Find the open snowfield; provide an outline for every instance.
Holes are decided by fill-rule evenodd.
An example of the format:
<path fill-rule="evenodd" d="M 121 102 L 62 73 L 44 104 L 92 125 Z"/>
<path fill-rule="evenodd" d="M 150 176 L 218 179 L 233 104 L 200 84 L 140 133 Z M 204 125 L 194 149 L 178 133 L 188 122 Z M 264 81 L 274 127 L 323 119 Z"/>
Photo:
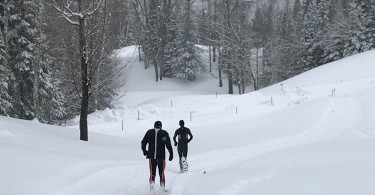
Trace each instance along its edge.
<path fill-rule="evenodd" d="M 163 127 L 172 137 L 178 126 L 178 122 L 181 118 L 192 131 L 194 138 L 189 146 L 189 172 L 181 174 L 179 170 L 177 150 L 174 146 L 174 161 L 167 161 L 166 176 L 166 187 L 172 195 L 375 195 L 375 50 L 373 50 L 322 66 L 280 83 L 262 90 L 242 95 L 224 95 L 228 88 L 217 88 L 218 81 L 207 74 L 199 75 L 196 82 L 188 82 L 176 79 L 166 79 L 155 84 L 153 67 L 144 71 L 143 63 L 133 62 L 128 85 L 123 90 L 127 92 L 115 109 L 99 111 L 89 116 L 89 142 L 79 141 L 78 120 L 71 120 L 66 127 L 53 126 L 41 124 L 36 121 L 24 121 L 0 116 L 0 195 L 149 195 L 148 179 L 149 175 L 148 162 L 142 154 L 140 142 L 147 130 L 153 127 L 154 121 L 159 120 L 163 121 Z M 128 47 L 118 51 L 124 62 L 134 51 L 135 47 Z M 125 126 L 122 131 L 122 120 Z M 160 180 L 156 176 L 156 184 Z"/>

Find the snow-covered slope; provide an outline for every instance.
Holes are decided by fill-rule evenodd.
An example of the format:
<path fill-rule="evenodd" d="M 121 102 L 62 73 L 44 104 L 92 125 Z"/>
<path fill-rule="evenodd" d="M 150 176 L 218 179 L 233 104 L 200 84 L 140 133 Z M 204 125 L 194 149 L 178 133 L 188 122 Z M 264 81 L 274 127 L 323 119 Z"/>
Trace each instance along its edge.
<path fill-rule="evenodd" d="M 23 121 L 0 116 L 0 195 L 46 194 L 91 195 L 101 194 L 105 195 L 124 194 L 135 195 L 148 194 L 148 162 L 143 156 L 140 147 L 140 141 L 147 129 L 151 128 L 155 120 L 162 120 L 164 129 L 172 136 L 178 125 L 178 121 L 183 118 L 195 137 L 189 146 L 189 172 L 180 175 L 176 147 L 173 162 L 167 162 L 166 175 L 166 185 L 172 195 L 245 195 L 250 194 L 273 195 L 371 195 L 375 194 L 375 89 L 375 51 L 370 51 L 325 65 L 260 91 L 241 95 L 224 95 L 226 89 L 215 87 L 218 81 L 205 74 L 200 75 L 197 82 L 192 83 L 181 80 L 168 79 L 155 83 L 152 77 L 152 69 L 144 70 L 142 63 L 134 62 L 126 95 L 118 104 L 117 109 L 100 111 L 89 116 L 89 142 L 79 141 L 79 132 L 75 120 L 70 128 L 44 125 L 34 121 Z M 135 47 L 128 47 L 119 52 L 125 62 Z"/>

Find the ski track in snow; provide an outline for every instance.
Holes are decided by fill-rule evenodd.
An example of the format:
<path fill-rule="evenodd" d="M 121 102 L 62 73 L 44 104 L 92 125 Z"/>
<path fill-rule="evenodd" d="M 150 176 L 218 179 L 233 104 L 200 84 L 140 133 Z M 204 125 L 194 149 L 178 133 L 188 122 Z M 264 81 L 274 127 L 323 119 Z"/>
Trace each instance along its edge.
<path fill-rule="evenodd" d="M 329 98 L 329 104 L 325 109 L 325 111 L 316 124 L 302 133 L 302 134 L 265 141 L 261 143 L 236 148 L 212 151 L 205 153 L 189 157 L 189 163 L 194 164 L 194 165 L 188 174 L 184 174 L 180 176 L 175 177 L 172 183 L 172 190 L 174 195 L 184 195 L 183 187 L 197 175 L 201 175 L 204 171 L 209 172 L 216 171 L 220 169 L 228 168 L 240 162 L 243 162 L 259 155 L 274 151 L 305 144 L 327 140 L 339 135 L 354 126 L 358 122 L 360 118 L 358 114 L 360 111 L 358 101 L 350 97 Z M 253 181 L 241 182 L 235 186 L 229 186 L 228 193 L 223 192 L 223 194 L 236 194 L 234 192 L 243 185 L 247 185 L 252 182 L 259 182 L 266 178 L 271 177 L 271 175 L 262 176 L 261 178 L 253 178 Z"/>

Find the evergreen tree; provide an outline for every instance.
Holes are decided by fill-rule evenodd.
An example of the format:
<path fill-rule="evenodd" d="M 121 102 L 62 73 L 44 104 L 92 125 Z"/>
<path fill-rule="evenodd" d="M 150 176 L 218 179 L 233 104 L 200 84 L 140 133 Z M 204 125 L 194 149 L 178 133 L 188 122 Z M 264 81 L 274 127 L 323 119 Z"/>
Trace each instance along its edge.
<path fill-rule="evenodd" d="M 346 18 L 348 17 L 344 8 L 337 0 L 332 0 L 330 8 L 331 12 L 330 17 L 331 24 L 329 29 L 325 36 L 324 41 L 327 41 L 326 45 L 327 45 L 324 56 L 325 56 L 323 63 L 328 63 L 332 61 L 338 60 L 344 57 L 345 43 L 350 39 L 351 23 L 352 22 L 348 22 Z"/>
<path fill-rule="evenodd" d="M 9 94 L 8 93 L 9 76 L 11 73 L 5 62 L 7 59 L 6 60 L 6 55 L 7 55 L 5 51 L 4 38 L 2 31 L 0 29 L 0 115 L 6 115 L 10 114 L 11 108 L 12 110 L 11 98 Z"/>
<path fill-rule="evenodd" d="M 8 1 L 4 0 L 0 0 L 0 28 L 1 26 L 0 33 L 0 115 L 7 115 L 11 114 L 12 105 L 11 102 L 11 97 L 9 94 L 9 81 L 12 74 L 12 73 L 9 68 L 8 63 L 8 56 L 6 46 L 7 42 L 6 37 L 8 29 L 7 27 L 8 19 L 8 9 L 9 5 Z"/>
<path fill-rule="evenodd" d="M 163 71 L 163 75 L 166 77 L 173 77 L 174 75 L 173 70 L 172 66 L 173 68 L 175 61 L 178 57 L 178 53 L 176 51 L 179 46 L 178 37 L 179 32 L 178 25 L 178 15 L 179 7 L 177 4 L 176 7 L 173 11 L 171 15 L 172 16 L 168 18 L 166 25 L 167 25 L 167 36 L 166 38 L 167 42 L 164 54 L 165 62 Z"/>
<path fill-rule="evenodd" d="M 273 83 L 273 70 L 276 70 L 274 65 L 277 62 L 274 57 L 273 52 L 274 51 L 276 51 L 276 46 L 277 46 L 272 38 L 275 38 L 274 25 L 275 20 L 274 19 L 275 14 L 274 11 L 274 1 L 271 1 L 269 5 L 265 6 L 263 10 L 262 9 L 263 18 L 264 22 L 262 30 L 264 34 L 262 40 L 262 63 L 263 61 L 262 73 L 261 77 L 259 80 L 259 86 L 264 87 L 265 87 Z"/>
<path fill-rule="evenodd" d="M 375 12 L 374 10 L 375 6 L 373 1 L 369 0 L 358 0 L 350 3 L 349 8 L 349 20 L 347 20 L 351 22 L 350 28 L 351 32 L 350 40 L 348 40 L 345 46 L 345 50 L 343 53 L 344 57 L 369 50 L 375 48 Z"/>
<path fill-rule="evenodd" d="M 298 74 L 302 72 L 303 68 L 302 59 L 302 50 L 301 35 L 302 23 L 303 13 L 302 6 L 300 2 L 300 0 L 295 0 L 293 7 L 292 14 L 292 20 L 291 25 L 292 31 L 290 36 L 292 41 L 292 43 L 290 51 L 292 55 L 291 58 L 291 62 L 290 73 L 287 77 L 291 77 Z"/>
<path fill-rule="evenodd" d="M 146 34 L 146 49 L 147 55 L 152 63 L 154 64 L 156 81 L 158 81 L 160 75 L 159 70 L 158 61 L 158 57 L 160 41 L 160 37 L 159 18 L 160 10 L 159 12 L 160 4 L 160 0 L 150 0 L 149 10 L 148 23 L 148 28 Z"/>
<path fill-rule="evenodd" d="M 37 12 L 37 6 L 33 0 L 21 0 L 19 1 L 14 1 L 14 6 L 10 8 L 10 17 L 9 26 L 12 32 L 9 38 L 10 43 L 9 46 L 9 51 L 10 59 L 9 63 L 15 76 L 15 80 L 13 80 L 14 87 L 11 95 L 13 99 L 13 105 L 16 111 L 16 116 L 22 119 L 32 120 L 35 116 L 34 94 L 35 82 L 35 72 L 34 68 L 35 58 L 35 49 L 37 38 L 36 22 Z"/>
<path fill-rule="evenodd" d="M 291 20 L 288 6 L 286 6 L 284 11 L 280 14 L 282 14 L 281 19 L 279 23 L 278 34 L 280 40 L 278 46 L 279 50 L 275 52 L 280 52 L 281 57 L 279 59 L 275 59 L 280 63 L 277 73 L 278 71 L 277 77 L 277 81 L 281 81 L 286 79 L 290 77 L 291 73 L 291 67 L 293 63 L 294 51 L 294 44 L 295 42 L 293 34 L 294 32 L 292 26 L 292 20 Z"/>
<path fill-rule="evenodd" d="M 191 81 L 195 80 L 195 73 L 204 69 L 200 59 L 198 49 L 195 45 L 196 41 L 195 37 L 193 33 L 194 31 L 194 27 L 192 19 L 192 14 L 191 10 L 192 6 L 191 0 L 187 0 L 184 5 L 183 16 L 181 22 L 181 27 L 179 32 L 178 41 L 178 48 L 176 51 L 178 54 L 177 58 L 174 61 L 172 67 L 174 76 L 179 77 L 186 78 Z"/>
<path fill-rule="evenodd" d="M 41 122 L 48 123 L 54 123 L 64 118 L 66 113 L 64 106 L 64 98 L 61 92 L 58 87 L 60 84 L 57 80 L 52 78 L 51 74 L 52 74 L 49 70 L 48 64 L 40 64 L 42 65 L 37 72 L 38 76 L 38 96 L 37 103 L 38 107 L 36 109 L 37 117 Z"/>
<path fill-rule="evenodd" d="M 325 42 L 327 42 L 327 48 L 325 56 L 324 63 L 330 62 L 336 60 L 375 48 L 375 23 L 374 4 L 369 1 L 337 2 L 337 0 L 333 0 L 332 3 L 336 5 L 334 10 L 332 5 L 330 10 L 333 10 L 330 28 L 326 35 Z"/>
<path fill-rule="evenodd" d="M 38 39 L 36 53 L 35 67 L 36 81 L 35 108 L 36 116 L 41 122 L 48 123 L 54 123 L 66 116 L 66 109 L 62 106 L 64 106 L 64 97 L 60 89 L 61 83 L 58 79 L 53 77 L 50 66 L 53 62 L 52 63 L 52 58 L 49 54 L 52 49 L 47 42 L 47 38 L 42 29 L 43 21 L 43 4 L 39 1 L 34 1 L 39 3 L 38 10 L 39 14 L 37 22 L 38 35 Z"/>
<path fill-rule="evenodd" d="M 305 4 L 303 4 L 309 6 L 304 8 L 305 12 L 303 20 L 302 37 L 303 50 L 304 54 L 302 57 L 302 63 L 305 65 L 304 70 L 308 70 L 323 64 L 324 54 L 324 42 L 322 39 L 327 30 L 328 16 L 328 5 L 327 1 L 317 0 L 312 0 Z"/>

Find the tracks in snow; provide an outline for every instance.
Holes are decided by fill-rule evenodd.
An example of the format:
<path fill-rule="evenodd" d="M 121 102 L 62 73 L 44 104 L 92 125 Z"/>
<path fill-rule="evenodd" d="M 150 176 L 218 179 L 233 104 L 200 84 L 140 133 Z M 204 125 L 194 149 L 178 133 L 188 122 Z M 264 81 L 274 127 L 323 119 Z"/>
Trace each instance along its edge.
<path fill-rule="evenodd" d="M 304 131 L 300 134 L 268 140 L 260 143 L 239 147 L 221 150 L 212 151 L 196 155 L 189 156 L 189 162 L 194 165 L 189 172 L 181 175 L 170 170 L 178 170 L 176 162 L 168 164 L 167 171 L 167 184 L 169 187 L 171 195 L 183 195 L 187 183 L 205 171 L 210 172 L 230 167 L 260 155 L 274 151 L 311 143 L 328 140 L 352 128 L 360 119 L 361 115 L 361 111 L 358 99 L 351 97 L 338 97 L 329 99 L 329 104 L 324 108 L 324 112 L 314 125 Z M 63 190 L 58 194 L 77 194 L 84 193 L 84 189 L 90 188 L 98 194 L 144 194 L 148 193 L 147 182 L 148 173 L 146 164 L 145 166 L 142 161 L 142 165 L 117 166 L 109 167 L 85 176 Z"/>
<path fill-rule="evenodd" d="M 185 174 L 182 178 L 177 177 L 173 183 L 172 191 L 174 191 L 173 195 L 178 195 L 183 194 L 183 186 L 191 180 L 198 174 L 202 174 L 203 171 L 213 171 L 227 168 L 235 165 L 239 163 L 263 154 L 278 150 L 297 146 L 331 139 L 350 129 L 358 123 L 362 115 L 358 98 L 352 97 L 337 97 L 328 99 L 329 103 L 324 112 L 314 125 L 304 131 L 300 134 L 268 140 L 260 143 L 246 146 L 228 149 L 212 151 L 205 153 L 189 157 L 189 162 L 194 165 L 189 174 Z"/>

